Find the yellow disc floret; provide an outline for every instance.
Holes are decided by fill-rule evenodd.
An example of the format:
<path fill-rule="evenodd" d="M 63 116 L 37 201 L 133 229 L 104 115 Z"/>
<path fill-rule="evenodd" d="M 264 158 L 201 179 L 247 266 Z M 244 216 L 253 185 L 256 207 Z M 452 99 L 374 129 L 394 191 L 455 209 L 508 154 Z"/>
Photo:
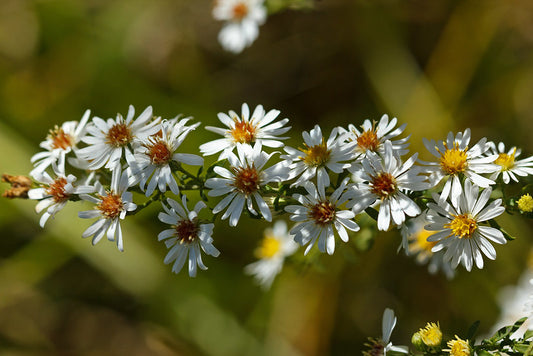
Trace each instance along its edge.
<path fill-rule="evenodd" d="M 533 199 L 529 193 L 528 194 L 522 195 L 518 201 L 517 203 L 520 210 L 520 211 L 525 212 L 532 212 L 533 210 Z"/>
<path fill-rule="evenodd" d="M 442 341 L 442 333 L 439 324 L 431 323 L 427 323 L 425 328 L 420 329 L 419 334 L 424 344 L 430 347 L 436 347 L 440 345 Z"/>
<path fill-rule="evenodd" d="M 449 352 L 451 356 L 470 356 L 471 354 L 471 350 L 469 345 L 467 341 L 460 339 L 456 334 L 455 338 L 457 339 L 448 341 L 447 346 L 450 348 L 443 350 Z"/>
<path fill-rule="evenodd" d="M 514 167 L 515 163 L 515 160 L 516 148 L 514 148 L 512 154 L 500 153 L 498 157 L 494 162 L 494 163 L 499 165 L 503 168 L 501 168 L 502 171 L 506 171 L 510 170 Z"/>
<path fill-rule="evenodd" d="M 478 227 L 477 222 L 470 214 L 462 214 L 460 215 L 453 215 L 454 219 L 449 223 L 444 225 L 445 228 L 451 229 L 453 234 L 459 238 L 471 238 Z"/>
<path fill-rule="evenodd" d="M 328 162 L 330 158 L 331 150 L 328 149 L 327 144 L 323 139 L 322 142 L 323 143 L 310 147 L 304 144 L 305 148 L 301 150 L 305 153 L 305 157 L 300 157 L 304 162 L 307 166 L 316 167 L 322 167 Z"/>
<path fill-rule="evenodd" d="M 280 240 L 271 235 L 267 234 L 263 239 L 259 247 L 255 250 L 255 254 L 257 258 L 262 259 L 268 259 L 272 258 L 277 255 L 278 255 L 281 249 L 281 244 Z"/>
<path fill-rule="evenodd" d="M 446 144 L 444 146 L 446 147 L 446 151 L 443 153 L 439 151 L 441 153 L 440 162 L 439 162 L 441 167 L 444 172 L 450 175 L 454 175 L 465 172 L 468 165 L 467 158 L 467 148 L 461 150 L 458 143 L 454 143 L 453 148 L 448 148 Z"/>

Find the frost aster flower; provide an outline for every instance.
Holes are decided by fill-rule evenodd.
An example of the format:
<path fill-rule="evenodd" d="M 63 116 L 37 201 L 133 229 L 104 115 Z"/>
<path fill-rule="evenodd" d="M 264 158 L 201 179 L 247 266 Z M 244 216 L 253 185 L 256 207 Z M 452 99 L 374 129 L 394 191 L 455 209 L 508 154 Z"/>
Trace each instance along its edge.
<path fill-rule="evenodd" d="M 207 269 L 202 260 L 201 251 L 216 258 L 220 253 L 212 244 L 213 240 L 211 236 L 213 231 L 214 224 L 208 223 L 201 223 L 198 217 L 199 213 L 206 205 L 200 200 L 191 212 L 187 206 L 187 197 L 182 195 L 182 205 L 170 198 L 167 198 L 168 207 L 163 203 L 164 212 L 160 212 L 158 216 L 159 220 L 167 224 L 171 225 L 171 229 L 167 229 L 158 234 L 159 241 L 164 240 L 166 246 L 169 250 L 164 260 L 165 265 L 173 262 L 172 271 L 178 274 L 188 259 L 188 272 L 190 277 L 195 277 L 197 273 L 197 266 L 204 270 Z"/>
<path fill-rule="evenodd" d="M 503 142 L 501 142 L 496 146 L 493 142 L 489 143 L 490 150 L 489 152 L 497 156 L 496 160 L 493 162 L 501 168 L 491 175 L 491 180 L 496 180 L 501 173 L 504 184 L 509 184 L 511 180 L 518 182 L 517 176 L 523 177 L 533 174 L 533 156 L 520 160 L 515 159 L 521 154 L 520 150 L 514 147 L 507 151 L 505 150 L 505 146 Z"/>

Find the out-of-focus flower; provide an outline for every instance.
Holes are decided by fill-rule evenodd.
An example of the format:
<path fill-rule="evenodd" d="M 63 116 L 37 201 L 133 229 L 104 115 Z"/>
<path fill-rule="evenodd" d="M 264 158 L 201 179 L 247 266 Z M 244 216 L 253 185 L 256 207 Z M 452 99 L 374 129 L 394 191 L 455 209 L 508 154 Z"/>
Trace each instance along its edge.
<path fill-rule="evenodd" d="M 78 194 L 85 194 L 92 193 L 95 189 L 93 186 L 83 185 L 77 187 L 73 185 L 77 178 L 73 174 L 66 175 L 54 166 L 56 178 L 52 178 L 47 172 L 36 173 L 35 179 L 43 186 L 28 191 L 28 198 L 36 200 L 40 200 L 37 204 L 35 209 L 37 213 L 45 211 L 41 217 L 39 226 L 43 227 L 48 219 L 64 208 L 71 196 Z"/>
<path fill-rule="evenodd" d="M 191 212 L 187 206 L 187 197 L 182 195 L 182 205 L 170 198 L 167 198 L 168 207 L 163 203 L 164 212 L 160 212 L 158 216 L 159 220 L 167 224 L 171 225 L 171 229 L 163 230 L 158 236 L 159 241 L 165 240 L 165 244 L 169 251 L 164 260 L 165 265 L 173 262 L 172 271 L 178 274 L 188 259 L 188 272 L 190 277 L 195 277 L 197 273 L 197 266 L 206 271 L 207 268 L 202 261 L 201 250 L 207 254 L 216 257 L 221 253 L 212 244 L 213 240 L 211 236 L 213 231 L 214 224 L 210 223 L 201 223 L 198 217 L 199 213 L 206 205 L 200 200 Z"/>
<path fill-rule="evenodd" d="M 291 162 L 290 167 L 290 175 L 289 179 L 300 177 L 290 186 L 297 186 L 302 185 L 307 182 L 316 175 L 317 179 L 317 185 L 330 186 L 330 178 L 326 168 L 335 173 L 341 173 L 344 169 L 348 168 L 351 164 L 341 162 L 350 160 L 353 156 L 352 152 L 354 143 L 346 143 L 338 137 L 339 129 L 334 127 L 327 141 L 324 140 L 321 129 L 317 124 L 311 131 L 302 133 L 304 141 L 304 148 L 296 149 L 286 146 L 283 149 L 289 154 L 280 157 Z"/>
<path fill-rule="evenodd" d="M 258 216 L 253 203 L 254 200 L 262 216 L 268 221 L 272 221 L 272 214 L 268 205 L 260 194 L 260 188 L 270 182 L 278 182 L 286 180 L 288 176 L 287 166 L 281 162 L 263 170 L 267 162 L 274 153 L 268 154 L 261 150 L 261 145 L 257 144 L 253 147 L 245 145 L 237 147 L 238 158 L 234 153 L 228 153 L 228 160 L 231 166 L 230 170 L 219 166 L 214 166 L 214 172 L 221 176 L 221 178 L 211 178 L 206 181 L 205 186 L 210 189 L 208 196 L 219 196 L 226 195 L 213 209 L 214 214 L 228 208 L 222 216 L 222 220 L 229 217 L 229 222 L 230 226 L 236 226 L 240 218 L 245 202 L 248 210 L 253 214 Z"/>
<path fill-rule="evenodd" d="M 482 138 L 473 147 L 468 148 L 471 136 L 470 129 L 466 129 L 463 133 L 459 132 L 454 136 L 452 132 L 449 132 L 446 141 L 436 142 L 433 140 L 429 141 L 425 138 L 423 139 L 425 147 L 429 150 L 429 152 L 439 159 L 438 162 L 423 162 L 428 165 L 425 170 L 431 173 L 430 178 L 431 186 L 436 186 L 443 178 L 448 177 L 441 194 L 441 200 L 445 200 L 450 196 L 452 202 L 456 203 L 458 198 L 462 191 L 461 176 L 463 175 L 476 185 L 483 188 L 495 183 L 493 180 L 484 177 L 479 174 L 492 173 L 500 169 L 494 162 L 498 157 L 498 155 L 484 156 L 489 147 L 486 143 L 486 138 Z"/>
<path fill-rule="evenodd" d="M 104 235 L 107 235 L 108 240 L 112 241 L 116 241 L 118 249 L 123 252 L 123 241 L 120 220 L 124 219 L 128 211 L 134 211 L 137 207 L 132 200 L 132 193 L 127 191 L 129 186 L 128 181 L 128 175 L 127 171 L 122 172 L 118 164 L 113 170 L 111 184 L 108 192 L 98 181 L 95 186 L 97 193 L 96 198 L 90 195 L 82 194 L 79 197 L 95 204 L 95 208 L 91 210 L 78 212 L 78 216 L 85 219 L 98 218 L 95 222 L 86 229 L 82 235 L 83 239 L 93 235 L 92 241 L 93 245 L 99 242 Z"/>
<path fill-rule="evenodd" d="M 212 12 L 213 16 L 216 20 L 224 21 L 223 27 L 219 33 L 218 39 L 224 49 L 234 53 L 239 53 L 254 42 L 259 33 L 259 26 L 265 22 L 267 15 L 266 7 L 263 4 L 265 0 L 215 0 L 215 4 Z"/>
<path fill-rule="evenodd" d="M 275 223 L 272 228 L 265 229 L 264 237 L 255 252 L 256 256 L 259 260 L 248 265 L 244 268 L 246 273 L 254 276 L 261 286 L 266 289 L 270 288 L 275 277 L 281 272 L 285 258 L 291 255 L 297 250 L 298 246 L 289 234 L 287 228 L 287 224 L 281 220 Z"/>
<path fill-rule="evenodd" d="M 285 127 L 289 120 L 288 118 L 283 119 L 275 122 L 274 121 L 280 113 L 280 111 L 273 109 L 266 113 L 262 105 L 258 105 L 250 117 L 250 110 L 247 104 L 243 102 L 241 110 L 241 116 L 230 109 L 229 114 L 223 113 L 218 113 L 218 119 L 228 128 L 222 128 L 207 126 L 206 129 L 224 136 L 224 138 L 213 140 L 200 146 L 200 151 L 205 155 L 211 155 L 223 151 L 218 159 L 222 159 L 238 145 L 243 144 L 252 145 L 258 143 L 264 146 L 271 147 L 281 147 L 284 145 L 280 140 L 286 139 L 286 137 L 277 137 L 289 131 L 291 126 Z"/>
<path fill-rule="evenodd" d="M 86 110 L 80 122 L 74 121 L 68 121 L 63 123 L 61 127 L 55 126 L 48 135 L 45 141 L 40 143 L 40 147 L 47 150 L 33 155 L 30 161 L 36 166 L 30 173 L 31 177 L 35 177 L 46 170 L 50 165 L 55 164 L 61 172 L 65 172 L 65 158 L 67 154 L 76 149 L 76 145 L 78 144 L 85 134 L 87 126 L 86 125 L 90 117 L 90 110 Z"/>
<path fill-rule="evenodd" d="M 6 190 L 2 193 L 2 197 L 12 199 L 17 198 L 28 199 L 28 192 L 31 188 L 32 184 L 32 180 L 28 177 L 20 175 L 15 176 L 7 174 L 2 174 L 1 179 L 2 182 L 10 183 L 10 188 Z"/>
<path fill-rule="evenodd" d="M 171 162 L 182 163 L 198 166 L 203 164 L 203 158 L 197 155 L 182 153 L 176 153 L 176 151 L 188 134 L 197 127 L 199 123 L 189 126 L 186 125 L 190 118 L 186 118 L 174 123 L 167 121 L 163 121 L 159 127 L 160 129 L 156 134 L 152 135 L 141 141 L 134 154 L 135 160 L 130 163 L 134 180 L 140 180 L 140 185 L 141 189 L 145 190 L 145 185 L 149 181 L 148 185 L 145 192 L 146 196 L 151 196 L 157 186 L 160 192 L 165 192 L 167 185 L 174 194 L 179 195 L 179 188 L 170 166 Z"/>
<path fill-rule="evenodd" d="M 138 118 L 134 120 L 135 112 L 134 107 L 130 105 L 125 121 L 121 114 L 117 114 L 116 120 L 110 119 L 106 121 L 98 117 L 94 117 L 91 124 L 87 128 L 87 134 L 81 140 L 89 145 L 76 151 L 77 156 L 87 163 L 87 169 L 94 170 L 98 169 L 105 165 L 105 168 L 113 169 L 120 161 L 124 153 L 126 159 L 129 163 L 134 160 L 131 146 L 134 144 L 134 140 L 144 140 L 149 136 L 154 134 L 158 131 L 159 117 L 150 122 L 152 118 L 152 106 L 148 106 Z"/>
<path fill-rule="evenodd" d="M 520 160 L 515 159 L 521 154 L 521 150 L 514 147 L 507 151 L 505 149 L 505 144 L 501 141 L 497 146 L 491 142 L 487 144 L 490 148 L 489 152 L 497 157 L 494 163 L 498 165 L 500 169 L 493 173 L 490 177 L 492 180 L 496 180 L 501 173 L 503 181 L 507 185 L 511 180 L 518 182 L 517 176 L 525 177 L 525 176 L 533 174 L 533 156 Z"/>
<path fill-rule="evenodd" d="M 495 200 L 488 204 L 492 189 L 488 187 L 479 194 L 479 188 L 466 179 L 464 189 L 456 201 L 451 206 L 448 202 L 440 200 L 435 193 L 433 197 L 438 203 L 428 203 L 429 210 L 426 217 L 430 223 L 424 227 L 428 230 L 439 231 L 429 237 L 428 241 L 437 243 L 431 250 L 435 252 L 445 249 L 444 261 L 451 261 L 452 267 L 456 268 L 459 263 L 463 264 L 469 272 L 474 262 L 479 269 L 483 268 L 483 254 L 493 261 L 496 257 L 496 251 L 489 241 L 500 244 L 506 243 L 503 233 L 499 229 L 479 224 L 501 215 L 505 210 L 500 199 Z"/>
<path fill-rule="evenodd" d="M 290 205 L 285 207 L 285 211 L 292 214 L 289 219 L 298 223 L 290 230 L 290 234 L 293 235 L 296 242 L 303 246 L 309 244 L 304 253 L 306 255 L 318 239 L 318 247 L 321 252 L 326 252 L 330 255 L 334 253 L 335 247 L 335 236 L 334 231 L 336 230 L 342 241 L 347 242 L 349 238 L 346 229 L 353 231 L 358 231 L 359 227 L 353 219 L 355 215 L 351 210 L 344 210 L 340 207 L 347 201 L 347 193 L 346 191 L 348 179 L 345 179 L 337 189 L 328 197 L 325 192 L 325 187 L 319 184 L 317 188 L 312 182 L 307 182 L 304 186 L 308 193 L 307 195 L 294 194 L 293 198 L 297 200 L 301 205 Z"/>
<path fill-rule="evenodd" d="M 365 183 L 356 184 L 356 190 L 352 188 L 349 205 L 357 214 L 378 201 L 380 206 L 377 223 L 379 230 L 388 230 L 391 224 L 401 225 L 405 220 L 405 216 L 416 216 L 422 212 L 417 204 L 408 197 L 402 190 L 419 191 L 428 187 L 425 176 L 419 174 L 419 169 L 412 167 L 417 159 L 417 153 L 410 157 L 406 162 L 402 162 L 399 156 L 394 153 L 392 144 L 388 140 L 384 146 L 384 153 L 382 157 L 370 151 L 362 162 L 363 170 L 360 177 Z"/>

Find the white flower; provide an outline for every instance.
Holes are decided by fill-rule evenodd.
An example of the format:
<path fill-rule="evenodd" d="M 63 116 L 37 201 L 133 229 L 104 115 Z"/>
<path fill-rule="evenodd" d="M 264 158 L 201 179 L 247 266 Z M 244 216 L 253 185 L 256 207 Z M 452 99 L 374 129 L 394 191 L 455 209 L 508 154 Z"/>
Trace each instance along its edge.
<path fill-rule="evenodd" d="M 36 174 L 35 178 L 38 182 L 42 183 L 42 187 L 28 190 L 28 198 L 36 200 L 40 200 L 35 209 L 37 213 L 44 212 L 40 220 L 40 226 L 43 227 L 49 218 L 54 216 L 57 212 L 63 209 L 66 204 L 73 195 L 80 194 L 85 194 L 93 192 L 95 188 L 91 186 L 83 185 L 77 187 L 73 185 L 77 178 L 71 174 L 67 176 L 53 165 L 55 169 L 56 178 L 52 178 L 47 172 L 43 172 Z"/>
<path fill-rule="evenodd" d="M 113 169 L 120 161 L 124 152 L 126 160 L 129 162 L 133 160 L 133 155 L 130 146 L 134 145 L 134 140 L 142 140 L 154 134 L 158 131 L 159 118 L 149 122 L 152 118 L 152 106 L 147 107 L 136 120 L 133 120 L 135 113 L 134 107 L 130 105 L 125 121 L 121 114 L 117 114 L 116 121 L 110 118 L 106 121 L 98 117 L 94 117 L 91 125 L 87 129 L 88 134 L 81 140 L 89 145 L 81 149 L 76 152 L 77 156 L 81 159 L 87 162 L 87 169 L 94 170 L 98 169 L 105 165 L 105 168 Z"/>
<path fill-rule="evenodd" d="M 279 182 L 285 180 L 288 175 L 286 165 L 282 162 L 265 169 L 263 169 L 268 160 L 275 153 L 267 154 L 261 150 L 261 145 L 257 144 L 253 148 L 249 146 L 239 146 L 237 150 L 238 157 L 232 153 L 228 153 L 228 160 L 231 166 L 231 170 L 218 166 L 214 166 L 214 172 L 221 176 L 221 178 L 211 178 L 206 181 L 205 186 L 211 189 L 208 194 L 210 196 L 218 196 L 227 195 L 213 209 L 214 215 L 227 207 L 227 211 L 223 214 L 222 219 L 229 218 L 229 222 L 230 226 L 236 226 L 246 202 L 249 211 L 254 215 L 258 215 L 254 208 L 253 197 L 262 216 L 268 221 L 272 221 L 272 215 L 268 205 L 260 194 L 261 187 L 271 182 Z"/>
<path fill-rule="evenodd" d="M 213 17 L 217 20 L 225 21 L 224 25 L 218 36 L 218 39 L 224 49 L 234 53 L 239 53 L 245 48 L 255 41 L 258 36 L 259 30 L 259 26 L 265 22 L 267 14 L 266 9 L 263 4 L 265 0 L 216 0 L 213 10 Z"/>
<path fill-rule="evenodd" d="M 348 127 L 345 138 L 350 142 L 356 142 L 355 150 L 356 158 L 359 161 L 365 157 L 367 152 L 371 152 L 383 154 L 384 152 L 384 144 L 387 140 L 391 140 L 394 151 L 400 155 L 404 155 L 408 152 L 407 148 L 409 144 L 408 141 L 409 137 L 398 140 L 392 141 L 392 139 L 398 136 L 404 131 L 406 124 L 404 124 L 399 127 L 395 128 L 397 122 L 397 118 L 392 118 L 389 123 L 389 117 L 385 114 L 381 118 L 376 127 L 376 121 L 365 120 L 361 126 L 362 130 L 357 129 L 354 125 L 350 124 Z"/>
<path fill-rule="evenodd" d="M 386 308 L 383 314 L 382 325 L 382 338 L 379 340 L 375 340 L 371 339 L 372 344 L 366 344 L 372 349 L 363 353 L 363 355 L 381 355 L 386 356 L 389 351 L 400 353 L 408 354 L 409 352 L 407 346 L 394 346 L 390 340 L 391 335 L 394 328 L 396 324 L 397 320 L 392 309 Z"/>
<path fill-rule="evenodd" d="M 174 262 L 172 269 L 173 273 L 179 273 L 188 257 L 188 271 L 190 277 L 195 277 L 197 272 L 197 266 L 204 270 L 208 269 L 203 263 L 201 255 L 201 249 L 207 254 L 216 257 L 221 253 L 212 244 L 213 240 L 211 236 L 213 231 L 214 224 L 210 223 L 201 223 L 198 217 L 199 213 L 206 205 L 200 200 L 190 212 L 187 206 L 187 197 L 183 195 L 181 205 L 171 198 L 167 198 L 168 207 L 162 203 L 165 212 L 160 212 L 158 216 L 159 220 L 167 224 L 171 225 L 171 229 L 163 230 L 158 236 L 158 241 L 165 240 L 166 248 L 170 249 L 165 258 L 163 263 L 167 264 Z"/>
<path fill-rule="evenodd" d="M 93 245 L 99 242 L 106 232 L 108 240 L 112 241 L 116 241 L 118 249 L 123 252 L 123 244 L 122 231 L 120 225 L 120 220 L 125 218 L 127 212 L 135 210 L 137 207 L 132 200 L 132 193 L 127 191 L 129 186 L 127 170 L 121 173 L 121 169 L 118 164 L 113 170 L 110 190 L 107 192 L 99 182 L 96 183 L 97 197 L 86 195 L 79 195 L 84 200 L 90 201 L 96 205 L 93 210 L 79 212 L 78 216 L 85 219 L 98 218 L 95 222 L 86 229 L 82 235 L 83 239 L 93 235 L 92 241 Z"/>
<path fill-rule="evenodd" d="M 86 110 L 80 122 L 74 121 L 69 121 L 65 122 L 59 127 L 56 126 L 53 130 L 51 130 L 46 140 L 40 143 L 40 147 L 41 147 L 47 150 L 36 154 L 31 158 L 31 162 L 34 163 L 35 167 L 30 173 L 31 177 L 35 177 L 44 171 L 48 167 L 55 163 L 60 171 L 65 172 L 65 158 L 67 154 L 76 149 L 76 146 L 85 134 L 86 129 L 86 125 L 90 116 L 90 110 Z"/>
<path fill-rule="evenodd" d="M 402 190 L 419 191 L 427 188 L 427 184 L 423 175 L 419 175 L 419 167 L 413 167 L 417 157 L 416 153 L 403 163 L 398 155 L 394 153 L 392 143 L 385 141 L 383 158 L 372 152 L 368 152 L 366 157 L 362 160 L 363 171 L 359 177 L 366 182 L 357 184 L 357 189 L 353 189 L 348 206 L 358 213 L 364 210 L 377 201 L 380 205 L 377 223 L 379 230 L 388 230 L 391 224 L 401 225 L 405 220 L 406 215 L 412 217 L 419 215 L 421 211 L 417 204 L 408 197 Z"/>
<path fill-rule="evenodd" d="M 130 165 L 134 179 L 130 184 L 137 183 L 134 181 L 140 181 L 140 188 L 145 191 L 145 185 L 149 181 L 145 194 L 150 197 L 156 188 L 165 193 L 167 185 L 174 194 L 179 195 L 179 188 L 172 171 L 171 166 L 174 162 L 179 164 L 183 163 L 196 166 L 203 164 L 203 158 L 197 155 L 182 153 L 176 153 L 176 151 L 188 134 L 197 127 L 199 123 L 189 126 L 185 125 L 190 118 L 186 118 L 174 123 L 164 120 L 159 127 L 159 131 L 154 135 L 148 137 L 141 141 L 134 155 L 135 161 L 130 162 Z"/>
<path fill-rule="evenodd" d="M 441 199 L 445 201 L 449 195 L 452 201 L 456 203 L 458 198 L 462 191 L 461 176 L 466 176 L 468 180 L 483 188 L 495 183 L 493 180 L 484 177 L 479 174 L 496 172 L 500 168 L 493 163 L 498 157 L 498 155 L 492 155 L 486 156 L 482 155 L 490 148 L 486 145 L 486 138 L 482 138 L 473 147 L 467 148 L 470 141 L 470 129 L 466 129 L 463 133 L 459 132 L 454 138 L 453 132 L 449 132 L 446 141 L 436 142 L 433 140 L 429 141 L 424 138 L 424 144 L 431 154 L 438 158 L 439 162 L 423 162 L 430 166 L 425 169 L 431 173 L 430 180 L 432 186 L 436 186 L 444 177 L 448 177 L 441 194 Z"/>
<path fill-rule="evenodd" d="M 345 179 L 341 184 L 330 196 L 326 196 L 325 187 L 319 183 L 318 188 L 311 182 L 307 182 L 304 186 L 308 193 L 307 195 L 294 194 L 293 198 L 297 200 L 301 205 L 288 205 L 284 210 L 291 214 L 290 220 L 298 222 L 290 231 L 296 242 L 303 246 L 309 244 L 304 253 L 306 255 L 318 239 L 318 247 L 321 252 L 326 252 L 330 255 L 334 253 L 335 247 L 335 242 L 334 227 L 343 242 L 348 242 L 349 237 L 346 229 L 353 231 L 358 231 L 359 227 L 353 219 L 355 215 L 352 211 L 342 209 L 341 206 L 346 202 L 347 198 L 346 190 L 348 179 Z"/>
<path fill-rule="evenodd" d="M 528 175 L 533 175 L 533 156 L 528 157 L 528 158 L 516 161 L 515 159 L 521 154 L 521 150 L 514 147 L 506 152 L 504 143 L 500 142 L 497 146 L 493 143 L 489 141 L 488 145 L 490 148 L 489 152 L 498 157 L 493 162 L 501 168 L 491 175 L 489 179 L 496 180 L 501 173 L 504 184 L 508 184 L 511 180 L 518 182 L 517 176 L 524 177 Z"/>
<path fill-rule="evenodd" d="M 255 252 L 256 256 L 259 260 L 246 266 L 244 271 L 248 274 L 253 275 L 263 288 L 269 289 L 276 275 L 281 272 L 285 258 L 293 254 L 298 247 L 288 232 L 286 223 L 280 220 L 275 223 L 273 227 L 265 230 L 263 239 L 260 245 Z"/>
<path fill-rule="evenodd" d="M 341 162 L 350 160 L 353 156 L 352 152 L 354 143 L 345 143 L 337 137 L 339 131 L 338 127 L 333 129 L 327 141 L 324 140 L 320 127 L 317 125 L 309 132 L 304 131 L 302 134 L 305 148 L 300 149 L 296 149 L 287 146 L 283 148 L 289 155 L 282 155 L 281 158 L 290 161 L 290 179 L 300 176 L 291 186 L 298 186 L 308 181 L 317 175 L 317 185 L 330 186 L 330 181 L 329 174 L 326 169 L 338 174 L 351 165 L 349 163 L 341 163 Z"/>
<path fill-rule="evenodd" d="M 247 104 L 243 102 L 241 110 L 242 114 L 240 118 L 238 114 L 231 110 L 228 115 L 224 113 L 218 113 L 218 119 L 228 128 L 220 128 L 207 126 L 206 129 L 224 136 L 224 138 L 214 140 L 200 146 L 200 151 L 205 155 L 211 155 L 216 153 L 222 151 L 219 159 L 224 159 L 238 144 L 246 144 L 251 145 L 257 143 L 269 147 L 282 147 L 284 144 L 280 141 L 287 138 L 278 136 L 287 132 L 291 127 L 283 127 L 288 123 L 289 119 L 285 119 L 275 122 L 274 121 L 281 112 L 273 109 L 266 113 L 262 105 L 257 105 L 250 118 L 250 110 Z"/>
<path fill-rule="evenodd" d="M 444 261 L 451 261 L 452 268 L 456 268 L 459 263 L 463 264 L 469 272 L 474 262 L 479 269 L 483 268 L 483 254 L 493 261 L 496 257 L 496 251 L 489 241 L 500 244 L 506 243 L 503 233 L 499 229 L 479 224 L 496 217 L 503 213 L 505 209 L 501 204 L 501 199 L 494 200 L 488 204 L 492 190 L 489 186 L 479 194 L 479 188 L 466 179 L 464 189 L 455 203 L 449 204 L 434 194 L 434 198 L 439 204 L 428 203 L 429 211 L 426 217 L 430 223 L 424 227 L 431 231 L 439 231 L 428 238 L 430 242 L 436 241 L 438 242 L 432 249 L 433 253 L 445 248 Z"/>

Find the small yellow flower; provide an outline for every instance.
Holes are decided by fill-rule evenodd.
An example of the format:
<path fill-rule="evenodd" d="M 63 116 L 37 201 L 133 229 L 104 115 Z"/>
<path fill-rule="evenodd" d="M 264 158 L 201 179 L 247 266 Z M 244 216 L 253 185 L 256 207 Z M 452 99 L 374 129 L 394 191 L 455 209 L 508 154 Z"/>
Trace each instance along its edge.
<path fill-rule="evenodd" d="M 440 329 L 440 325 L 438 324 L 428 322 L 425 328 L 420 329 L 419 333 L 422 340 L 424 344 L 430 347 L 436 347 L 440 345 L 442 341 L 442 333 Z"/>
<path fill-rule="evenodd" d="M 532 212 L 533 210 L 533 196 L 532 198 L 530 194 L 524 194 L 526 195 L 522 195 L 518 201 L 518 208 L 523 212 Z"/>
<path fill-rule="evenodd" d="M 467 341 L 460 339 L 456 334 L 456 340 L 452 340 L 448 341 L 447 346 L 450 348 L 443 351 L 448 351 L 451 356 L 470 356 L 471 354 L 471 350 L 469 345 Z"/>

